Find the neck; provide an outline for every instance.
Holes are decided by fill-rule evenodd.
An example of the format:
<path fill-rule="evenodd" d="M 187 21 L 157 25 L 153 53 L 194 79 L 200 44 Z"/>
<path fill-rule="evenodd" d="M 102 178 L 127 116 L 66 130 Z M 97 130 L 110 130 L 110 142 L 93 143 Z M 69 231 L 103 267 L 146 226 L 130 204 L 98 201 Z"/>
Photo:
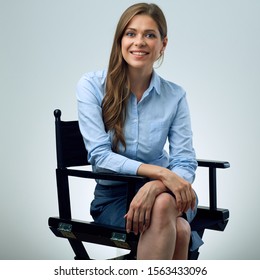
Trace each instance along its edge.
<path fill-rule="evenodd" d="M 152 74 L 152 69 L 150 72 L 144 71 L 137 69 L 133 69 L 132 72 L 129 68 L 129 72 L 128 72 L 130 80 L 131 90 L 135 95 L 138 101 L 140 101 L 145 91 L 149 86 Z"/>

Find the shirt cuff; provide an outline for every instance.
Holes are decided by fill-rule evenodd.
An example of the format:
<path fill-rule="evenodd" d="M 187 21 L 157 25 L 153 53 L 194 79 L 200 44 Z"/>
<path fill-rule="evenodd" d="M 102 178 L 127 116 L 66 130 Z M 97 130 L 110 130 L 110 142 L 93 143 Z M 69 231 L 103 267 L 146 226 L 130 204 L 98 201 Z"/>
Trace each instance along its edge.
<path fill-rule="evenodd" d="M 179 176 L 190 183 L 191 185 L 194 182 L 195 178 L 195 174 L 193 173 L 191 173 L 184 169 L 179 168 L 176 168 L 172 169 L 172 172 L 176 173 Z"/>
<path fill-rule="evenodd" d="M 137 171 L 139 167 L 142 163 L 141 162 L 129 159 L 128 159 L 122 164 L 120 172 L 122 174 L 137 175 Z"/>

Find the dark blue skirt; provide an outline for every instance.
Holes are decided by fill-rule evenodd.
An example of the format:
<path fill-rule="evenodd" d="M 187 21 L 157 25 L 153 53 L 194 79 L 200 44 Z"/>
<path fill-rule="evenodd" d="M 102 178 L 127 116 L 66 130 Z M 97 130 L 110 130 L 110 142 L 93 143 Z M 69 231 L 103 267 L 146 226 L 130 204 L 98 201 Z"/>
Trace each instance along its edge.
<path fill-rule="evenodd" d="M 91 204 L 90 212 L 95 222 L 103 224 L 111 225 L 124 228 L 125 226 L 125 221 L 124 217 L 128 210 L 126 209 L 127 199 L 126 201 L 127 191 L 127 184 L 113 185 L 109 186 L 97 184 L 95 190 L 94 195 L 94 199 Z M 197 232 L 193 231 L 191 233 L 191 243 L 190 250 L 193 251 L 200 247 L 204 243 L 200 237 Z M 196 214 L 197 210 L 198 199 L 194 210 L 189 209 L 183 216 L 190 223 L 194 218 Z M 137 186 L 135 191 L 137 192 L 141 186 Z"/>

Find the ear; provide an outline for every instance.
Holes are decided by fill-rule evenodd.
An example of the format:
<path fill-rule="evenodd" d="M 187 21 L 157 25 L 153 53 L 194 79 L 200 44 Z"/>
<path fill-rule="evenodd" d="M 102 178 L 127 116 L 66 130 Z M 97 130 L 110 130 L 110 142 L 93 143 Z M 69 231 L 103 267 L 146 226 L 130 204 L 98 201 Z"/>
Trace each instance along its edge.
<path fill-rule="evenodd" d="M 162 40 L 163 48 L 162 46 L 161 52 L 165 52 L 164 51 L 167 45 L 168 41 L 168 37 L 167 36 Z"/>

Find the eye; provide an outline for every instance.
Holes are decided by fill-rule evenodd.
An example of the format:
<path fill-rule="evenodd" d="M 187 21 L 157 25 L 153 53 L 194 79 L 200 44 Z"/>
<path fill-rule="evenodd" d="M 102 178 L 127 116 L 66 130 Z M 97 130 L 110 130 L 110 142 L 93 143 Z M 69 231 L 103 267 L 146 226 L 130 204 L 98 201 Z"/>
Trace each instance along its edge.
<path fill-rule="evenodd" d="M 148 38 L 156 38 L 156 35 L 153 33 L 147 33 L 145 36 Z"/>
<path fill-rule="evenodd" d="M 126 32 L 125 36 L 126 35 L 128 37 L 134 37 L 135 35 L 135 33 L 133 32 Z"/>

